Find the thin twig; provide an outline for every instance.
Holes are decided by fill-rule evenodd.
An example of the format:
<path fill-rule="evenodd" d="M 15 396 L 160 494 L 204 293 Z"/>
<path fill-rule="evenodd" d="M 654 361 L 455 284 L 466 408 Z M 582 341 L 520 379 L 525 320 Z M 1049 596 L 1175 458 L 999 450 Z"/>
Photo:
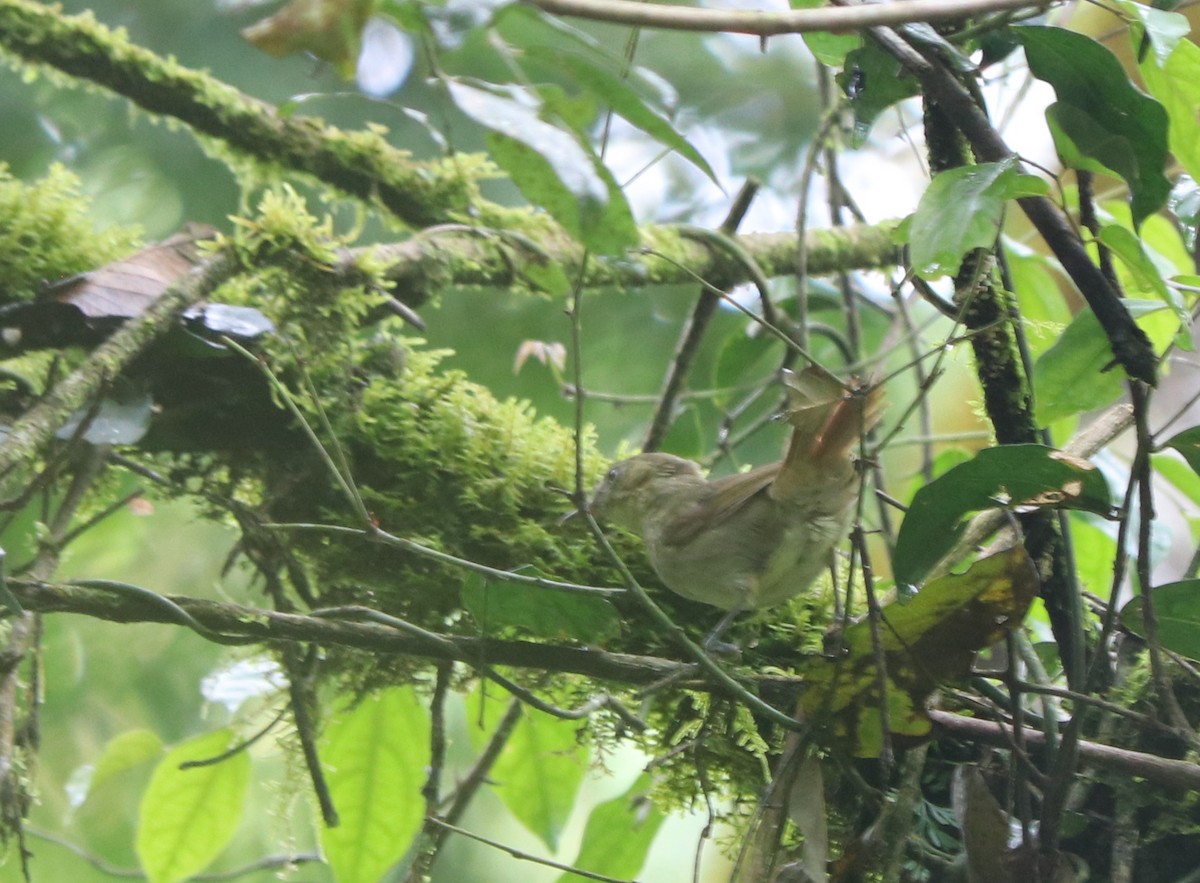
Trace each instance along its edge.
<path fill-rule="evenodd" d="M 689 318 L 681 330 L 672 360 L 664 380 L 658 403 L 641 447 L 646 453 L 658 450 L 675 416 L 675 407 L 693 360 L 719 302 L 718 298 L 706 287 L 702 287 Z M 751 177 L 744 183 L 719 228 L 720 232 L 727 236 L 734 235 L 761 184 Z"/>
<path fill-rule="evenodd" d="M 712 9 L 637 2 L 633 0 L 525 0 L 544 11 L 562 15 L 631 26 L 716 33 L 739 33 L 767 37 L 775 35 L 824 31 L 846 32 L 887 25 L 958 20 L 990 12 L 1049 6 L 1048 0 L 1039 3 L 1028 0 L 908 0 L 904 2 L 874 3 L 846 8 L 829 7 L 768 12 L 751 10 Z"/>
<path fill-rule="evenodd" d="M 509 854 L 513 858 L 542 865 L 577 876 L 606 883 L 637 883 L 637 882 L 592 872 L 547 858 L 541 857 L 501 842 L 480 835 L 441 820 L 435 819 L 434 823 L 450 832 L 455 833 Z"/>

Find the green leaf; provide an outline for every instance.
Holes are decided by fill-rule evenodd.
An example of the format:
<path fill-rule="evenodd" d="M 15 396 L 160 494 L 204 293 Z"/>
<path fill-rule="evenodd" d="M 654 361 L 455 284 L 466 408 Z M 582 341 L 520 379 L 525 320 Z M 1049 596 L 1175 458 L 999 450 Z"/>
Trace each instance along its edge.
<path fill-rule="evenodd" d="M 899 532 L 893 564 L 897 585 L 919 585 L 926 573 L 954 546 L 962 532 L 966 516 L 974 512 L 997 507 L 1033 506 L 1079 509 L 1107 515 L 1112 507 L 1108 486 L 1100 472 L 1090 463 L 1044 445 L 1007 445 L 981 450 L 972 460 L 955 467 L 916 492 Z"/>
<path fill-rule="evenodd" d="M 957 270 L 965 254 L 974 249 L 992 247 L 999 233 L 1007 200 L 1045 191 L 1045 184 L 1038 179 L 1019 174 L 1013 159 L 996 163 L 987 163 L 948 170 L 936 176 L 921 198 L 910 229 L 912 263 L 915 271 L 924 276 L 951 274 Z"/>
<path fill-rule="evenodd" d="M 627 81 L 578 53 L 531 46 L 526 52 L 527 57 L 543 62 L 556 70 L 568 72 L 578 85 L 590 95 L 651 137 L 670 148 L 693 164 L 719 187 L 719 182 L 709 164 L 697 150 L 662 116 L 647 105 L 646 101 Z"/>
<path fill-rule="evenodd" d="M 817 61 L 828 67 L 839 70 L 843 68 L 848 54 L 864 45 L 862 36 L 856 33 L 808 32 L 801 35 L 805 43 Z M 825 5 L 825 0 L 791 0 L 790 6 L 794 9 L 803 8 L 814 8 Z"/>
<path fill-rule="evenodd" d="M 456 106 L 466 115 L 489 130 L 486 139 L 492 157 L 530 201 L 546 209 L 567 231 L 598 254 L 617 254 L 637 241 L 637 230 L 627 203 L 608 170 L 589 153 L 571 133 L 541 120 L 533 108 L 512 98 L 456 80 L 448 80 L 447 86 Z"/>
<path fill-rule="evenodd" d="M 109 741 L 95 766 L 89 782 L 89 793 L 124 772 L 159 757 L 162 753 L 164 748 L 161 738 L 153 731 L 146 729 L 135 729 L 118 734 Z"/>
<path fill-rule="evenodd" d="M 842 69 L 849 54 L 863 46 L 863 41 L 861 35 L 850 33 L 834 33 L 825 31 L 805 32 L 802 36 L 806 45 L 819 62 L 834 69 Z"/>
<path fill-rule="evenodd" d="M 774 344 L 765 335 L 733 334 L 722 341 L 717 355 L 713 376 L 713 386 L 718 389 L 729 390 L 752 378 L 761 377 L 772 369 L 769 366 Z M 717 402 L 723 402 L 728 398 L 725 394 Z"/>
<path fill-rule="evenodd" d="M 1175 48 L 1191 32 L 1191 26 L 1186 16 L 1159 8 L 1154 8 L 1132 0 L 1114 0 L 1117 5 L 1130 19 L 1130 37 L 1132 45 L 1136 48 L 1140 46 L 1144 38 L 1148 40 L 1154 51 L 1155 59 L 1159 65 L 1163 64 Z"/>
<path fill-rule="evenodd" d="M 1200 511 L 1200 474 L 1192 462 L 1182 462 L 1172 455 L 1164 452 L 1152 455 L 1151 461 L 1156 477 L 1162 477 L 1172 485 L 1174 489 L 1188 498 L 1196 507 L 1192 512 Z M 1194 433 L 1186 444 L 1191 448 L 1190 460 L 1195 460 L 1197 449 L 1200 445 L 1200 433 Z M 1195 525 L 1197 516 L 1191 514 L 1188 519 Z M 1187 432 L 1180 434 L 1187 436 Z M 1168 445 L 1174 447 L 1169 441 Z"/>
<path fill-rule="evenodd" d="M 835 739 L 848 741 L 856 756 L 878 756 L 882 748 L 884 723 L 879 706 L 886 705 L 888 733 L 921 738 L 932 729 L 924 704 L 933 689 L 968 677 L 975 654 L 1020 625 L 1040 585 L 1035 570 L 1024 548 L 1020 545 L 975 563 L 964 574 L 951 574 L 931 581 L 906 603 L 892 602 L 882 610 L 883 623 L 876 636 L 870 623 L 862 621 L 845 630 L 842 655 L 806 672 L 808 685 L 801 705 L 814 720 L 826 721 Z M 877 667 L 878 651 L 883 653 L 887 672 L 882 680 Z"/>
<path fill-rule="evenodd" d="M 397 688 L 367 696 L 352 709 L 344 709 L 331 719 L 321 740 L 321 757 L 326 772 L 332 801 L 339 815 L 339 826 L 321 830 L 322 847 L 339 883 L 377 883 L 385 872 L 402 858 L 419 829 L 424 811 L 420 793 L 429 760 L 429 722 L 427 713 L 410 687 Z"/>
<path fill-rule="evenodd" d="M 1153 589 L 1154 606 L 1158 638 L 1163 647 L 1194 660 L 1200 660 L 1200 580 L 1193 579 L 1158 586 Z M 1143 599 L 1139 596 L 1127 603 L 1120 614 L 1123 625 L 1136 634 L 1146 637 L 1143 609 Z"/>
<path fill-rule="evenodd" d="M 918 94 L 919 88 L 914 78 L 903 70 L 899 62 L 871 41 L 861 48 L 847 54 L 842 70 L 836 78 L 839 85 L 850 100 L 855 119 L 852 146 L 861 147 L 865 141 L 872 125 L 877 116 L 893 104 Z"/>
<path fill-rule="evenodd" d="M 1076 564 L 1076 577 L 1083 588 L 1099 596 L 1106 597 L 1111 588 L 1113 576 L 1113 562 L 1116 550 L 1116 544 L 1111 532 L 1105 530 L 1106 525 L 1093 515 L 1082 513 L 1072 513 L 1070 519 L 1072 542 Z"/>
<path fill-rule="evenodd" d="M 588 753 L 576 738 L 576 725 L 531 708 L 526 708 L 492 769 L 490 777 L 496 792 L 516 818 L 545 843 L 551 852 L 557 850 L 560 838 L 586 770 Z M 471 719 L 496 716 L 498 705 L 479 690 L 471 699 Z M 473 733 L 479 738 L 479 730 L 473 727 Z"/>
<path fill-rule="evenodd" d="M 1052 334 L 1046 325 L 1053 325 L 1053 335 L 1056 340 L 1059 328 L 1066 326 L 1073 318 L 1070 306 L 1062 294 L 1063 273 L 1056 261 L 1017 243 L 1006 241 L 1005 244 L 1013 290 L 1018 300 L 1021 315 L 1028 325 L 1026 330 L 1037 353 L 1052 341 L 1044 340 Z"/>
<path fill-rule="evenodd" d="M 155 770 L 141 802 L 136 847 L 141 866 L 152 883 L 174 883 L 188 878 L 202 870 L 226 848 L 241 819 L 250 772 L 250 760 L 247 752 L 241 751 L 217 763 L 181 770 L 180 765 L 186 761 L 207 760 L 229 749 L 237 737 L 231 729 L 223 728 L 182 743 L 164 756 Z"/>
<path fill-rule="evenodd" d="M 1123 375 L 1120 371 L 1104 370 L 1114 362 L 1109 340 L 1092 311 L 1082 310 L 1065 330 L 1057 342 L 1039 357 L 1034 366 L 1033 381 L 1038 425 L 1045 426 L 1065 417 L 1104 406 L 1116 400 L 1124 390 Z M 1135 316 L 1164 309 L 1164 305 L 1156 302 L 1125 302 Z"/>
<path fill-rule="evenodd" d="M 1135 226 L 1163 206 L 1171 187 L 1164 173 L 1167 160 L 1168 116 L 1161 104 L 1133 87 L 1116 57 L 1099 43 L 1081 34 L 1055 27 L 1024 26 L 1014 29 L 1024 46 L 1032 74 L 1054 87 L 1058 101 L 1046 111 L 1063 162 L 1074 168 L 1094 168 L 1094 162 L 1124 179 L 1129 187 Z"/>
<path fill-rule="evenodd" d="M 578 856 L 572 864 L 580 869 L 618 879 L 632 880 L 641 868 L 656 834 L 666 817 L 651 801 L 647 793 L 651 785 L 650 776 L 643 774 L 626 793 L 603 803 L 593 809 L 588 819 Z"/>
<path fill-rule="evenodd" d="M 1200 138 L 1196 137 L 1197 121 L 1200 117 L 1200 47 L 1189 41 L 1182 41 L 1174 49 L 1164 63 L 1156 63 L 1154 56 L 1140 64 L 1139 70 L 1147 89 L 1164 107 L 1170 121 L 1168 136 L 1170 150 L 1179 163 L 1194 180 L 1200 178 Z"/>
<path fill-rule="evenodd" d="M 1101 229 L 1098 238 L 1114 255 L 1120 258 L 1132 279 L 1133 284 L 1124 286 L 1129 293 L 1145 293 L 1155 296 L 1173 307 L 1183 320 L 1187 320 L 1187 309 L 1178 293 L 1166 285 L 1163 273 L 1153 260 L 1140 239 L 1131 231 L 1117 224 L 1109 224 Z M 1170 274 L 1174 268 L 1167 268 Z"/>
<path fill-rule="evenodd" d="M 490 633 L 498 629 L 511 628 L 546 639 L 572 639 L 599 645 L 620 632 L 621 620 L 614 606 L 605 599 L 540 588 L 519 583 L 492 583 L 476 573 L 465 580 L 461 590 L 464 605 L 478 623 Z"/>
<path fill-rule="evenodd" d="M 1177 434 L 1162 445 L 1176 450 L 1186 461 L 1193 470 L 1200 474 L 1200 427 L 1194 427 Z"/>

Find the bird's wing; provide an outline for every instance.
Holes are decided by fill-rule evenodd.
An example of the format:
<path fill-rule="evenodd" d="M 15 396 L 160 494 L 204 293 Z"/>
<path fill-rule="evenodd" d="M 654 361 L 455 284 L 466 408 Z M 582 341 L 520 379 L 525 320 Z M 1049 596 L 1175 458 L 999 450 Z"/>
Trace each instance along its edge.
<path fill-rule="evenodd" d="M 714 525 L 722 523 L 744 506 L 753 498 L 770 487 L 780 469 L 781 463 L 773 463 L 756 468 L 747 472 L 723 477 L 709 482 L 709 493 L 696 502 L 690 510 L 674 518 L 662 537 L 668 545 L 679 546 L 685 545 Z"/>

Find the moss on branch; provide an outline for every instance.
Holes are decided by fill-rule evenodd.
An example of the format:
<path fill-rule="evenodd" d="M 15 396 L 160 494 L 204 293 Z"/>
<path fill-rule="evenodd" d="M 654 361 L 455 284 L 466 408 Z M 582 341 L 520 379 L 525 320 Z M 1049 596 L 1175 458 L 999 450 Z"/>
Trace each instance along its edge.
<path fill-rule="evenodd" d="M 0 0 L 0 50 L 21 62 L 42 65 L 116 92 L 149 112 L 174 118 L 271 168 L 283 168 L 306 174 L 370 204 L 380 205 L 406 223 L 419 227 L 464 216 L 476 197 L 476 179 L 482 170 L 478 160 L 458 157 L 423 163 L 388 144 L 381 129 L 346 133 L 314 117 L 284 116 L 272 106 L 246 95 L 219 80 L 131 43 L 122 31 L 114 31 L 97 22 L 91 12 L 65 17 L 60 10 L 24 0 Z"/>

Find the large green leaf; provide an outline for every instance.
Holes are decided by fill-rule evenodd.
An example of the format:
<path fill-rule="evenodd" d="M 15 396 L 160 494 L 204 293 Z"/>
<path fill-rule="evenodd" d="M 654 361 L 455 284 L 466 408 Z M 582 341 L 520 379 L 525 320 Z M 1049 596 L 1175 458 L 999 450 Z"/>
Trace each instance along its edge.
<path fill-rule="evenodd" d="M 1113 364 L 1111 344 L 1092 311 L 1085 309 L 1079 313 L 1054 344 L 1039 357 L 1034 366 L 1033 379 L 1036 400 L 1035 407 L 1039 425 L 1046 426 L 1061 418 L 1102 407 L 1116 400 L 1124 389 L 1124 378 L 1122 372 L 1105 370 Z M 1169 316 L 1163 303 L 1152 301 L 1126 301 L 1127 308 L 1137 318 L 1157 311 Z M 1155 332 L 1151 339 L 1161 336 Z"/>
<path fill-rule="evenodd" d="M 1172 448 L 1182 455 L 1192 469 L 1200 475 L 1200 427 L 1193 427 L 1177 434 L 1165 442 L 1163 446 Z"/>
<path fill-rule="evenodd" d="M 897 585 L 918 585 L 926 573 L 955 545 L 965 525 L 963 520 L 971 513 L 995 507 L 1038 506 L 1080 509 L 1108 515 L 1112 507 L 1108 486 L 1100 472 L 1090 463 L 1045 446 L 1028 444 L 999 446 L 982 450 L 971 460 L 955 467 L 917 491 L 900 528 L 893 563 Z"/>
<path fill-rule="evenodd" d="M 342 710 L 330 720 L 321 741 L 321 755 L 333 804 L 339 815 L 339 826 L 321 829 L 321 845 L 339 883 L 376 883 L 404 854 L 419 829 L 424 811 L 420 792 L 427 773 L 430 726 L 427 713 L 410 687 L 399 687 L 365 697 L 355 708 Z"/>
<path fill-rule="evenodd" d="M 885 708 L 889 735 L 917 738 L 926 736 L 932 727 L 924 706 L 928 695 L 936 688 L 968 677 L 975 654 L 1019 626 L 1037 592 L 1039 580 L 1024 547 L 1017 546 L 975 563 L 966 573 L 946 575 L 928 583 L 909 602 L 888 604 L 881 612 L 882 624 L 876 632 L 868 621 L 852 625 L 842 637 L 843 655 L 805 673 L 809 686 L 801 701 L 807 713 L 830 728 L 833 740 L 861 756 L 878 756 L 883 746 Z M 881 675 L 877 664 L 881 651 L 887 670 Z"/>
<path fill-rule="evenodd" d="M 180 770 L 184 762 L 210 759 L 227 750 L 236 739 L 236 734 L 227 727 L 188 740 L 167 753 L 158 764 L 141 801 L 136 848 L 143 870 L 152 883 L 174 883 L 188 878 L 202 870 L 226 848 L 241 819 L 250 772 L 250 758 L 244 750 L 216 763 Z"/>
<path fill-rule="evenodd" d="M 1197 122 L 1200 117 L 1200 47 L 1189 41 L 1181 41 L 1163 62 L 1159 62 L 1156 56 L 1150 56 L 1141 65 L 1139 69 L 1147 89 L 1164 107 L 1170 121 L 1168 134 L 1170 150 L 1179 163 L 1193 179 L 1200 178 L 1200 138 L 1196 138 Z"/>
<path fill-rule="evenodd" d="M 1167 163 L 1168 117 L 1163 105 L 1133 87 L 1116 57 L 1099 43 L 1083 35 L 1056 27 L 1027 26 L 1014 29 L 1024 46 L 1032 74 L 1054 87 L 1058 101 L 1046 111 L 1057 148 L 1065 163 L 1074 168 L 1096 168 L 1095 164 L 1123 178 L 1129 187 L 1135 225 L 1164 206 L 1171 185 L 1163 172 Z"/>
<path fill-rule="evenodd" d="M 560 838 L 586 770 L 588 753 L 576 737 L 576 724 L 527 707 L 507 741 L 489 776 L 497 793 L 514 816 L 545 843 L 552 852 L 557 850 Z M 481 690 L 473 696 L 470 706 L 472 719 L 483 719 L 485 731 L 474 727 L 472 732 L 477 744 L 483 744 L 484 734 L 501 711 L 501 703 L 488 699 Z"/>
<path fill-rule="evenodd" d="M 1018 173 L 1014 159 L 948 170 L 936 176 L 921 198 L 910 228 L 911 259 L 914 270 L 924 276 L 950 274 L 957 271 L 965 254 L 974 249 L 991 247 L 998 237 L 1007 200 L 1021 196 L 1044 193 L 1047 185 L 1039 179 Z"/>
<path fill-rule="evenodd" d="M 1166 285 L 1163 269 L 1170 273 L 1173 268 L 1160 269 L 1143 243 L 1132 231 L 1118 224 L 1108 224 L 1101 229 L 1098 238 L 1109 250 L 1121 260 L 1130 284 L 1123 286 L 1130 296 L 1145 294 L 1155 296 L 1171 306 L 1185 319 L 1187 315 L 1186 307 L 1178 293 Z"/>

